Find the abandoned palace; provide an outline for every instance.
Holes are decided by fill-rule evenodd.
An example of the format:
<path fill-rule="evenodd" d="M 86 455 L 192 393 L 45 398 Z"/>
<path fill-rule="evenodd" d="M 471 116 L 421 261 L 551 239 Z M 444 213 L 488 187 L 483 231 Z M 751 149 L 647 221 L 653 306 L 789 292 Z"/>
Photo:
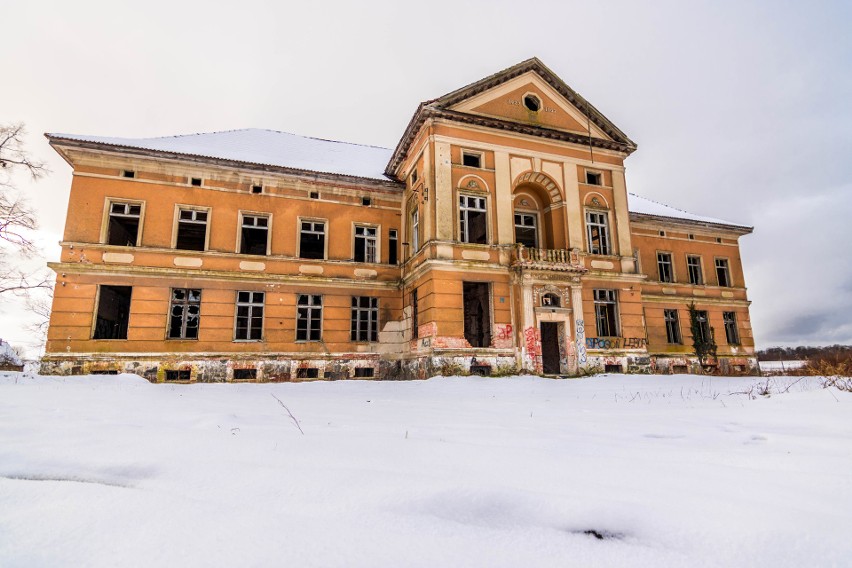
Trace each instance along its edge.
<path fill-rule="evenodd" d="M 57 275 L 43 373 L 64 374 L 132 372 L 154 381 L 265 381 L 352 378 L 420 378 L 439 373 L 499 374 L 523 371 L 551 375 L 575 375 L 593 371 L 750 373 L 757 365 L 738 239 L 752 228 L 688 213 L 627 192 L 624 161 L 637 148 L 633 140 L 535 58 L 419 105 L 394 150 L 254 129 L 154 138 L 124 138 L 47 134 L 51 146 L 74 168 L 60 261 L 49 264 Z M 695 335 L 716 341 L 716 354 L 698 360 L 692 347 Z"/>

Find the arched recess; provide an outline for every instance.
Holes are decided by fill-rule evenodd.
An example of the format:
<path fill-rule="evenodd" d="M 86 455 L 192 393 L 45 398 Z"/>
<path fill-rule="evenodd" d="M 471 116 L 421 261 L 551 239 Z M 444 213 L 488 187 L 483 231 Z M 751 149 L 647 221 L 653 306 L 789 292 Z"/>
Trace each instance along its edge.
<path fill-rule="evenodd" d="M 513 217 L 516 242 L 521 242 L 525 240 L 522 236 L 527 230 L 517 223 L 520 215 L 522 221 L 527 221 L 530 216 L 535 216 L 538 236 L 537 243 L 538 248 L 558 249 L 565 248 L 567 239 L 564 218 L 564 213 L 561 208 L 554 207 L 563 203 L 560 189 L 552 179 L 545 174 L 537 172 L 527 172 L 518 176 L 513 187 Z"/>

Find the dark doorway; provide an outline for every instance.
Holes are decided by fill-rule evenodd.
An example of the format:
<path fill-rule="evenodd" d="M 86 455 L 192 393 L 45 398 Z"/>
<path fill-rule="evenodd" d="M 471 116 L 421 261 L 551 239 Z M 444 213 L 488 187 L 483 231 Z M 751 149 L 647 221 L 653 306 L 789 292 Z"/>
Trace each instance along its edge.
<path fill-rule="evenodd" d="M 128 326 L 132 288 L 128 286 L 116 286 L 100 285 L 99 290 L 98 305 L 93 339 L 127 339 Z"/>
<path fill-rule="evenodd" d="M 561 373 L 560 364 L 558 337 L 558 324 L 554 322 L 541 322 L 540 327 L 542 350 L 542 365 L 544 374 L 557 374 Z"/>
<path fill-rule="evenodd" d="M 489 347 L 491 343 L 489 283 L 463 282 L 464 323 L 464 337 L 472 347 Z"/>

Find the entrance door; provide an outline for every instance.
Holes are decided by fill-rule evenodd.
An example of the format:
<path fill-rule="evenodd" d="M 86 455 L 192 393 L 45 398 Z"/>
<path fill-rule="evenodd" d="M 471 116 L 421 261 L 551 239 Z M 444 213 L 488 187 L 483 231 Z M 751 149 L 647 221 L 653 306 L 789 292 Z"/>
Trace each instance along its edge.
<path fill-rule="evenodd" d="M 489 283 L 463 282 L 463 301 L 464 335 L 471 347 L 491 347 L 491 337 L 490 328 L 491 324 L 489 290 Z"/>
<path fill-rule="evenodd" d="M 554 322 L 542 322 L 540 325 L 540 330 L 542 350 L 542 365 L 544 374 L 558 374 L 561 372 L 560 367 L 558 337 L 558 324 Z"/>

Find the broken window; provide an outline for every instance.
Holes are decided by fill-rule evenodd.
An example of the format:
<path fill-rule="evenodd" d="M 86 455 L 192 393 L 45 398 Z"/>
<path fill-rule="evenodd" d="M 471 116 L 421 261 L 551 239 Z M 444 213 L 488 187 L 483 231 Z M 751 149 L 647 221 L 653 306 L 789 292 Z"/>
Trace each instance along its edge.
<path fill-rule="evenodd" d="M 201 290 L 197 289 L 172 289 L 171 306 L 170 310 L 169 339 L 197 339 L 199 326 L 200 316 Z"/>
<path fill-rule="evenodd" d="M 374 297 L 352 297 L 351 316 L 351 341 L 366 342 L 374 342 L 378 340 L 378 299 Z"/>
<path fill-rule="evenodd" d="M 561 301 L 560 297 L 556 294 L 552 293 L 547 293 L 541 296 L 541 303 L 542 307 L 561 307 Z"/>
<path fill-rule="evenodd" d="M 658 252 L 657 257 L 659 280 L 662 282 L 670 283 L 674 281 L 673 274 L 672 254 L 667 252 Z"/>
<path fill-rule="evenodd" d="M 322 308 L 322 295 L 307 295 L 303 294 L 298 296 L 297 309 L 296 341 L 321 341 Z"/>
<path fill-rule="evenodd" d="M 664 319 L 666 328 L 667 342 L 670 344 L 682 344 L 682 338 L 680 329 L 678 311 L 675 309 L 666 309 L 664 312 Z"/>
<path fill-rule="evenodd" d="M 740 345 L 740 340 L 737 325 L 736 314 L 735 312 L 723 312 L 723 319 L 727 342 L 730 345 Z"/>
<path fill-rule="evenodd" d="M 411 252 L 412 254 L 416 253 L 419 249 L 419 214 L 418 209 L 415 208 L 411 213 Z"/>
<path fill-rule="evenodd" d="M 696 318 L 698 337 L 696 339 L 702 342 L 706 342 L 710 340 L 713 335 L 709 326 L 708 313 L 704 310 L 697 310 L 695 320 Z"/>
<path fill-rule="evenodd" d="M 687 255 L 687 264 L 689 280 L 689 284 L 699 285 L 703 285 L 703 275 L 701 265 L 701 257 L 694 255 Z"/>
<path fill-rule="evenodd" d="M 411 292 L 411 319 L 412 331 L 411 338 L 416 340 L 419 336 L 419 317 L 418 294 L 418 290 L 414 288 Z"/>
<path fill-rule="evenodd" d="M 300 238 L 300 245 L 299 249 L 301 258 L 310 259 L 325 259 L 325 223 L 321 221 L 301 221 Z"/>
<path fill-rule="evenodd" d="M 587 234 L 590 254 L 608 255 L 611 254 L 608 226 L 608 214 L 605 212 L 587 211 L 586 216 Z"/>
<path fill-rule="evenodd" d="M 619 335 L 618 328 L 617 305 L 617 295 L 616 290 L 608 289 L 595 289 L 593 292 L 598 337 L 616 337 Z"/>
<path fill-rule="evenodd" d="M 389 239 L 388 262 L 390 264 L 398 264 L 398 233 L 396 229 L 389 229 Z"/>
<path fill-rule="evenodd" d="M 729 263 L 727 259 L 719 258 L 715 259 L 715 263 L 718 285 L 722 287 L 728 287 L 732 286 L 731 277 L 730 279 Z"/>
<path fill-rule="evenodd" d="M 265 292 L 239 291 L 237 293 L 235 328 L 235 340 L 262 340 Z"/>
<path fill-rule="evenodd" d="M 491 325 L 489 283 L 463 282 L 463 302 L 464 334 L 465 338 L 472 347 L 489 347 L 491 343 Z"/>
<path fill-rule="evenodd" d="M 602 175 L 600 172 L 586 171 L 586 184 L 591 185 L 602 186 Z"/>
<path fill-rule="evenodd" d="M 460 213 L 460 240 L 466 243 L 487 244 L 486 223 L 486 201 L 484 197 L 467 196 L 459 195 Z"/>
<path fill-rule="evenodd" d="M 537 233 L 537 217 L 535 214 L 523 213 L 514 213 L 515 235 L 515 242 L 531 248 L 537 248 L 538 244 Z"/>
<path fill-rule="evenodd" d="M 177 234 L 175 248 L 181 250 L 190 250 L 201 251 L 205 250 L 207 227 L 208 212 L 200 210 L 179 208 Z"/>
<path fill-rule="evenodd" d="M 202 184 L 202 180 L 201 178 L 193 177 L 190 181 L 191 185 L 196 187 L 200 187 Z"/>
<path fill-rule="evenodd" d="M 482 155 L 479 153 L 470 152 L 466 151 L 462 151 L 462 165 L 475 168 L 482 168 Z"/>
<path fill-rule="evenodd" d="M 139 233 L 141 210 L 141 203 L 111 202 L 110 204 L 108 225 L 107 244 L 118 246 L 137 246 Z"/>
<path fill-rule="evenodd" d="M 355 239 L 354 262 L 376 263 L 377 231 L 375 227 L 355 226 Z"/>
<path fill-rule="evenodd" d="M 240 254 L 264 255 L 268 254 L 268 239 L 269 217 L 262 215 L 242 215 L 240 247 Z"/>
<path fill-rule="evenodd" d="M 92 339 L 127 339 L 130 304 L 132 292 L 132 286 L 115 286 L 99 285 L 98 303 L 95 327 Z"/>

